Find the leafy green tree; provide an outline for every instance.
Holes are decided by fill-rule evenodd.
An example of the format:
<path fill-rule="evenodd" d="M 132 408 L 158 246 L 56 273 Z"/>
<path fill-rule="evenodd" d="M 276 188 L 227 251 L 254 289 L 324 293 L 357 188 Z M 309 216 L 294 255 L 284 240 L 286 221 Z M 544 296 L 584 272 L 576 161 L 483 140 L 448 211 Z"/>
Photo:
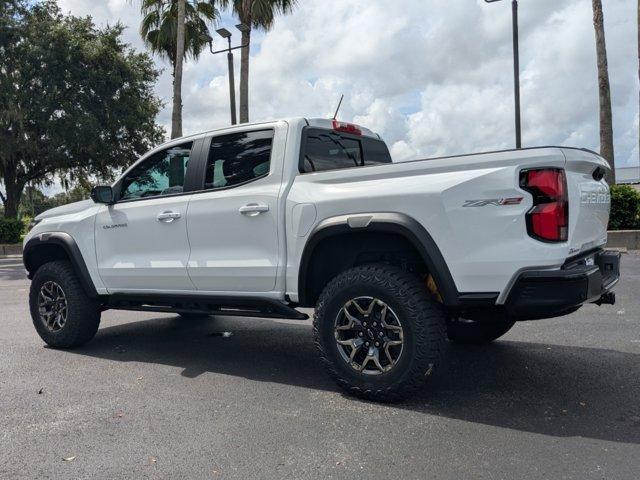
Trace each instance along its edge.
<path fill-rule="evenodd" d="M 25 185 L 50 183 L 56 174 L 64 182 L 77 182 L 91 178 L 111 177 L 116 169 L 127 165 L 163 138 L 164 132 L 154 121 L 162 103 L 154 96 L 153 87 L 158 75 L 149 56 L 135 52 L 121 40 L 122 25 L 96 28 L 90 19 L 62 15 L 54 1 L 35 2 L 28 0 L 15 0 L 11 8 L 0 8 L 0 139 L 0 176 L 6 193 L 0 193 L 6 217 L 16 218 Z"/>
<path fill-rule="evenodd" d="M 276 15 L 290 13 L 297 4 L 297 0 L 220 0 L 221 5 L 227 6 L 231 1 L 235 12 L 242 23 L 250 28 L 242 32 L 242 44 L 246 46 L 241 49 L 240 95 L 240 122 L 245 123 L 249 122 L 248 88 L 249 82 L 249 65 L 251 33 L 252 29 L 261 29 L 266 31 L 272 28 Z"/>
<path fill-rule="evenodd" d="M 33 217 L 49 209 L 75 202 L 81 201 L 89 198 L 91 189 L 89 185 L 78 184 L 68 190 L 56 194 L 52 196 L 47 196 L 38 187 L 27 186 L 24 191 L 21 201 L 20 208 L 20 216 L 23 220 L 26 217 Z"/>
<path fill-rule="evenodd" d="M 170 61 L 174 80 L 174 90 L 171 138 L 182 136 L 182 60 L 189 57 L 197 59 L 201 53 L 212 40 L 208 27 L 208 23 L 214 23 L 219 16 L 216 6 L 216 0 L 200 1 L 170 0 L 143 0 L 141 9 L 143 18 L 140 28 L 140 33 L 143 39 L 153 52 Z M 178 41 L 179 35 L 184 39 L 182 43 Z M 184 26 L 183 31 L 179 31 L 180 24 Z M 182 55 L 178 55 L 178 50 L 184 51 Z"/>

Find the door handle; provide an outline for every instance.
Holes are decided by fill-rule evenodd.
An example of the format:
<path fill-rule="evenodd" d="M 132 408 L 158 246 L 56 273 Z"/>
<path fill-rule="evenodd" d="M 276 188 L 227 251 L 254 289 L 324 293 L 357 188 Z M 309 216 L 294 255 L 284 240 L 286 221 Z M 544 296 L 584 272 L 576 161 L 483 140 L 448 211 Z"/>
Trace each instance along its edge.
<path fill-rule="evenodd" d="M 269 205 L 264 204 L 251 203 L 239 208 L 239 212 L 244 215 L 252 217 L 256 216 L 264 212 L 269 212 Z"/>
<path fill-rule="evenodd" d="M 181 214 L 178 212 L 169 211 L 165 211 L 157 215 L 157 220 L 166 223 L 171 223 L 175 220 L 180 218 Z"/>

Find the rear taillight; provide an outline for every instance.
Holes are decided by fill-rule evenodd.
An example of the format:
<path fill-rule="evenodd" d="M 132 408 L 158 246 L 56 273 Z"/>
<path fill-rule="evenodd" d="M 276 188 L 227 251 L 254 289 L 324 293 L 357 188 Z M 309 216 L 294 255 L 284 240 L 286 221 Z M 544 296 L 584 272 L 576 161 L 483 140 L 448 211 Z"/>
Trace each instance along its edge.
<path fill-rule="evenodd" d="M 539 240 L 550 242 L 563 242 L 568 240 L 568 219 L 569 211 L 566 176 L 564 169 L 552 169 L 540 169 L 528 170 L 521 172 L 520 181 L 520 187 L 532 194 L 534 207 L 526 214 L 528 234 Z"/>

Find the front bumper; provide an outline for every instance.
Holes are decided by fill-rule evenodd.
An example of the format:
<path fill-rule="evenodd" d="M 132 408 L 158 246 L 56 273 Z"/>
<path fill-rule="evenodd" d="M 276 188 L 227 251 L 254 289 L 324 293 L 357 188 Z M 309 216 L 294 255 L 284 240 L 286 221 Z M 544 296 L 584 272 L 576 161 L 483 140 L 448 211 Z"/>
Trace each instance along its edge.
<path fill-rule="evenodd" d="M 578 308 L 585 303 L 613 303 L 614 295 L 607 295 L 619 280 L 620 253 L 611 251 L 597 251 L 569 261 L 559 270 L 549 271 L 528 271 L 521 273 L 513 286 L 505 304 L 509 317 L 518 320 L 527 320 L 557 317 L 568 313 Z"/>

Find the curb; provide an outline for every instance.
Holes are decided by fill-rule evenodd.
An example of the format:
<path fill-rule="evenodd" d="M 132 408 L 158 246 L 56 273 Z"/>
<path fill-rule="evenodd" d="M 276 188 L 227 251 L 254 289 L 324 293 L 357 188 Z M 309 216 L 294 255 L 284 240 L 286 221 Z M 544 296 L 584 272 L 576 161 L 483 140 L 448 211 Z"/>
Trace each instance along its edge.
<path fill-rule="evenodd" d="M 22 255 L 22 244 L 0 244 L 0 256 L 17 255 Z"/>
<path fill-rule="evenodd" d="M 622 230 L 618 231 L 608 231 L 608 238 L 607 247 L 612 248 L 625 248 L 628 250 L 640 250 L 640 230 Z"/>

